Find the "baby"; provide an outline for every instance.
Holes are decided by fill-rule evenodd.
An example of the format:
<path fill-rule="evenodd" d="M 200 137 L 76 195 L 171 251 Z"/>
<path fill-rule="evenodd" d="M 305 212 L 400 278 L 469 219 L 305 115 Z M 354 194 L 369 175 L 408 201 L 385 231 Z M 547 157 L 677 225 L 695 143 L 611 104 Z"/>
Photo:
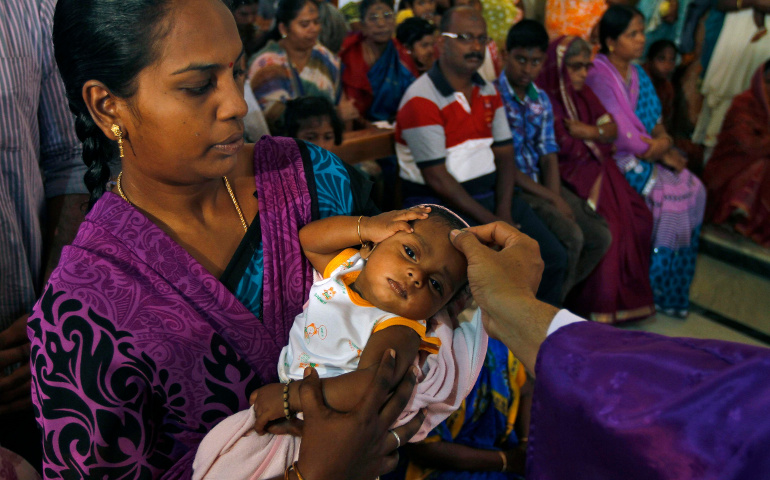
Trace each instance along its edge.
<path fill-rule="evenodd" d="M 450 242 L 449 231 L 467 226 L 457 215 L 441 206 L 419 206 L 411 209 L 384 213 L 374 217 L 332 217 L 309 223 L 299 231 L 300 241 L 306 257 L 323 278 L 313 284 L 303 313 L 297 316 L 279 360 L 278 371 L 282 383 L 265 385 L 257 391 L 253 409 L 230 416 L 205 437 L 196 455 L 194 478 L 239 478 L 231 468 L 236 464 L 250 463 L 243 478 L 257 478 L 282 472 L 296 456 L 298 443 L 282 449 L 270 444 L 272 440 L 250 434 L 250 447 L 238 446 L 239 451 L 248 453 L 229 454 L 234 444 L 254 430 L 263 435 L 271 422 L 284 420 L 302 411 L 299 390 L 305 367 L 313 366 L 323 379 L 324 398 L 329 407 L 341 411 L 351 410 L 364 396 L 385 350 L 395 349 L 397 375 L 403 375 L 414 362 L 419 350 L 436 354 L 442 342 L 426 334 L 426 321 L 442 309 L 466 287 L 466 259 Z M 253 418 L 252 422 L 230 421 L 235 417 L 244 415 Z M 270 455 L 254 454 L 255 450 L 270 451 Z M 221 441 L 223 430 L 231 440 Z M 349 246 L 362 244 L 360 252 Z"/>

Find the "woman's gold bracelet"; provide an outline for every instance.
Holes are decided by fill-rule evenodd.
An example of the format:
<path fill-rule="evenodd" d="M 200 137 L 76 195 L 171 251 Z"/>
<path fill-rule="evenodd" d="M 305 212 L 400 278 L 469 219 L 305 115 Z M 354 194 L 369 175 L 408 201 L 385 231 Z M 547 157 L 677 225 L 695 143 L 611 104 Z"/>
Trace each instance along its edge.
<path fill-rule="evenodd" d="M 357 232 L 362 248 L 365 246 L 365 243 L 362 238 L 360 226 L 361 226 L 361 221 L 363 217 L 363 215 L 360 215 L 357 221 Z"/>
<path fill-rule="evenodd" d="M 304 477 L 303 477 L 298 469 L 298 462 L 296 461 L 290 465 L 286 468 L 285 473 L 284 480 L 289 480 L 289 472 L 293 470 L 297 476 L 299 480 L 304 480 Z"/>

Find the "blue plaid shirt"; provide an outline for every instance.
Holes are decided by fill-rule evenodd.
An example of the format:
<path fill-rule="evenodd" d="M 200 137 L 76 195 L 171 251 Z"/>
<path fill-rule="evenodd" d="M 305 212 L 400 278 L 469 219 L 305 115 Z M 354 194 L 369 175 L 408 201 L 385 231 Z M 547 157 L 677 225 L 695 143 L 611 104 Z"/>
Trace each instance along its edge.
<path fill-rule="evenodd" d="M 538 183 L 541 172 L 539 162 L 542 156 L 560 151 L 555 139 L 553 112 L 551 104 L 547 94 L 532 82 L 524 99 L 520 99 L 508 82 L 505 70 L 494 83 L 501 96 L 512 135 L 517 168 Z"/>

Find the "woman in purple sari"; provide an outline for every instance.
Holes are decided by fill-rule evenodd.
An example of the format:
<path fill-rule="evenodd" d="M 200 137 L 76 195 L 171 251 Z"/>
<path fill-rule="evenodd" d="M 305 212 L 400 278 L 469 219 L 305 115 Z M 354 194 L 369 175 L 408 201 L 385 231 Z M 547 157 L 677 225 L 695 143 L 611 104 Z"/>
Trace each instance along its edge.
<path fill-rule="evenodd" d="M 607 220 L 613 238 L 612 245 L 601 262 L 587 279 L 573 289 L 566 301 L 567 306 L 580 315 L 604 323 L 613 323 L 647 317 L 655 312 L 649 274 L 652 228 L 652 217 L 642 197 L 628 183 L 612 158 L 612 144 L 618 127 L 589 87 L 585 86 L 586 75 L 591 68 L 591 48 L 586 41 L 578 37 L 567 36 L 558 38 L 550 44 L 546 62 L 537 81 L 538 85 L 548 93 L 553 107 L 556 139 L 560 147 L 559 158 L 559 170 L 565 183 Z"/>
<path fill-rule="evenodd" d="M 589 72 L 586 82 L 615 120 L 618 130 L 614 157 L 618 166 L 634 189 L 644 197 L 653 217 L 652 252 L 650 278 L 656 306 L 664 313 L 684 317 L 689 310 L 689 291 L 695 267 L 699 232 L 704 213 L 706 196 L 703 184 L 689 171 L 685 169 L 686 159 L 673 146 L 673 142 L 661 122 L 661 105 L 651 81 L 641 66 L 631 63 L 645 52 L 644 19 L 638 9 L 614 4 L 605 13 L 600 22 L 599 28 L 601 51 L 594 60 L 595 67 Z"/>
<path fill-rule="evenodd" d="M 65 250 L 29 320 L 33 400 L 44 440 L 44 477 L 53 478 L 189 478 L 198 442 L 219 420 L 249 406 L 249 394 L 264 383 L 277 381 L 277 358 L 296 314 L 302 310 L 312 278 L 310 266 L 300 253 L 297 229 L 315 218 L 369 211 L 368 186 L 331 154 L 315 146 L 290 139 L 266 138 L 256 145 L 243 145 L 244 73 L 239 67 L 243 49 L 232 15 L 220 0 L 164 1 L 59 0 L 54 19 L 55 51 L 88 168 L 86 182 L 91 192 L 90 210 L 73 244 Z M 387 430 L 409 397 L 414 380 L 410 374 L 383 408 L 392 363 L 386 358 L 372 400 L 345 416 L 324 410 L 319 388 L 301 392 L 306 415 L 298 469 L 310 478 L 372 478 L 393 465 L 397 438 Z M 122 164 L 113 192 L 105 191 L 110 176 L 109 161 L 119 156 Z M 341 451 L 330 457 L 326 435 L 333 435 Z M 398 433 L 406 440 L 419 428 L 419 419 Z M 284 424 L 278 432 L 297 431 L 295 424 Z M 298 478 L 293 470 L 285 478 Z"/>

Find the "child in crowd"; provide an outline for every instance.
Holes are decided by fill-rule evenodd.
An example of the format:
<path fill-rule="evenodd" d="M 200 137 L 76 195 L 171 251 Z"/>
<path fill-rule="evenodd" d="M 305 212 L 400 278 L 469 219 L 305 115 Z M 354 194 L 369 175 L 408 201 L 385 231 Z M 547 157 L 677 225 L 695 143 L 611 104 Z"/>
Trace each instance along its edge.
<path fill-rule="evenodd" d="M 411 56 L 420 74 L 424 73 L 432 67 L 436 59 L 435 40 L 435 33 L 437 29 L 435 25 L 420 17 L 413 17 L 407 19 L 397 26 L 396 37 L 401 44 L 407 49 L 407 53 Z"/>
<path fill-rule="evenodd" d="M 500 74 L 503 68 L 503 61 L 497 47 L 496 42 L 490 41 L 486 44 L 484 61 L 477 71 L 485 81 L 494 82 Z M 469 6 L 481 13 L 484 8 L 480 0 L 451 0 L 451 6 Z"/>
<path fill-rule="evenodd" d="M 454 351 L 448 362 L 457 362 L 449 369 L 466 370 L 466 374 L 454 376 L 461 382 L 444 390 L 453 392 L 439 415 L 427 415 L 425 434 L 456 408 L 473 386 L 485 354 L 483 333 L 470 342 L 468 362 L 461 361 L 463 348 L 457 348 L 457 336 L 437 338 L 428 334 L 428 321 L 466 289 L 466 258 L 450 244 L 451 230 L 468 226 L 456 214 L 441 206 L 418 206 L 411 209 L 389 212 L 373 217 L 331 217 L 310 223 L 299 231 L 300 241 L 306 257 L 323 278 L 312 285 L 305 309 L 296 319 L 277 366 L 281 383 L 265 385 L 257 391 L 253 408 L 228 417 L 205 437 L 196 455 L 194 478 L 260 478 L 278 475 L 293 464 L 299 449 L 299 438 L 276 435 L 262 435 L 273 422 L 290 418 L 302 410 L 299 393 L 305 367 L 314 367 L 323 379 L 324 400 L 334 410 L 349 411 L 363 398 L 385 351 L 394 349 L 397 375 L 403 375 L 421 351 L 431 354 L 446 348 Z M 422 381 L 414 397 L 441 403 L 434 386 L 426 396 L 420 393 Z M 446 384 L 447 371 L 431 376 L 433 381 Z M 404 421 L 424 406 L 411 403 Z M 349 246 L 362 244 L 360 251 Z"/>
<path fill-rule="evenodd" d="M 676 66 L 676 60 L 678 53 L 676 45 L 671 41 L 666 39 L 662 39 L 655 42 L 649 47 L 647 55 L 647 60 L 644 65 L 645 70 L 651 79 L 662 106 L 662 122 L 669 132 L 673 131 L 673 116 L 674 112 L 675 90 L 671 80 Z"/>
<path fill-rule="evenodd" d="M 327 150 L 331 150 L 335 145 L 340 145 L 345 128 L 344 123 L 340 120 L 334 107 L 326 97 L 307 96 L 287 101 L 283 115 L 282 122 L 279 126 L 281 135 L 300 139 L 314 144 Z M 381 167 L 373 159 L 355 163 L 354 167 L 372 181 L 377 183 L 381 174 Z"/>
<path fill-rule="evenodd" d="M 494 82 L 501 96 L 512 135 L 517 169 L 515 178 L 516 186 L 522 188 L 518 195 L 529 204 L 541 220 L 566 248 L 568 261 L 563 290 L 563 297 L 576 285 L 588 277 L 599 263 L 609 248 L 612 240 L 607 223 L 586 202 L 567 188 L 562 188 L 558 160 L 559 146 L 556 141 L 552 104 L 546 92 L 534 83 L 546 60 L 549 41 L 548 34 L 541 24 L 533 20 L 525 19 L 510 28 L 506 43 L 505 69 L 498 79 Z M 590 62 L 578 67 L 580 71 L 586 71 L 592 67 Z"/>
<path fill-rule="evenodd" d="M 336 110 L 328 98 L 319 96 L 306 96 L 287 101 L 283 116 L 283 135 L 290 137 L 297 138 L 311 143 L 328 150 L 335 145 L 339 145 L 342 141 L 342 136 L 344 129 L 344 125 L 337 115 Z"/>
<path fill-rule="evenodd" d="M 399 6 L 399 11 L 396 17 L 396 21 L 397 25 L 409 18 L 415 17 L 422 18 L 432 23 L 435 23 L 436 7 L 436 0 L 402 0 Z"/>

